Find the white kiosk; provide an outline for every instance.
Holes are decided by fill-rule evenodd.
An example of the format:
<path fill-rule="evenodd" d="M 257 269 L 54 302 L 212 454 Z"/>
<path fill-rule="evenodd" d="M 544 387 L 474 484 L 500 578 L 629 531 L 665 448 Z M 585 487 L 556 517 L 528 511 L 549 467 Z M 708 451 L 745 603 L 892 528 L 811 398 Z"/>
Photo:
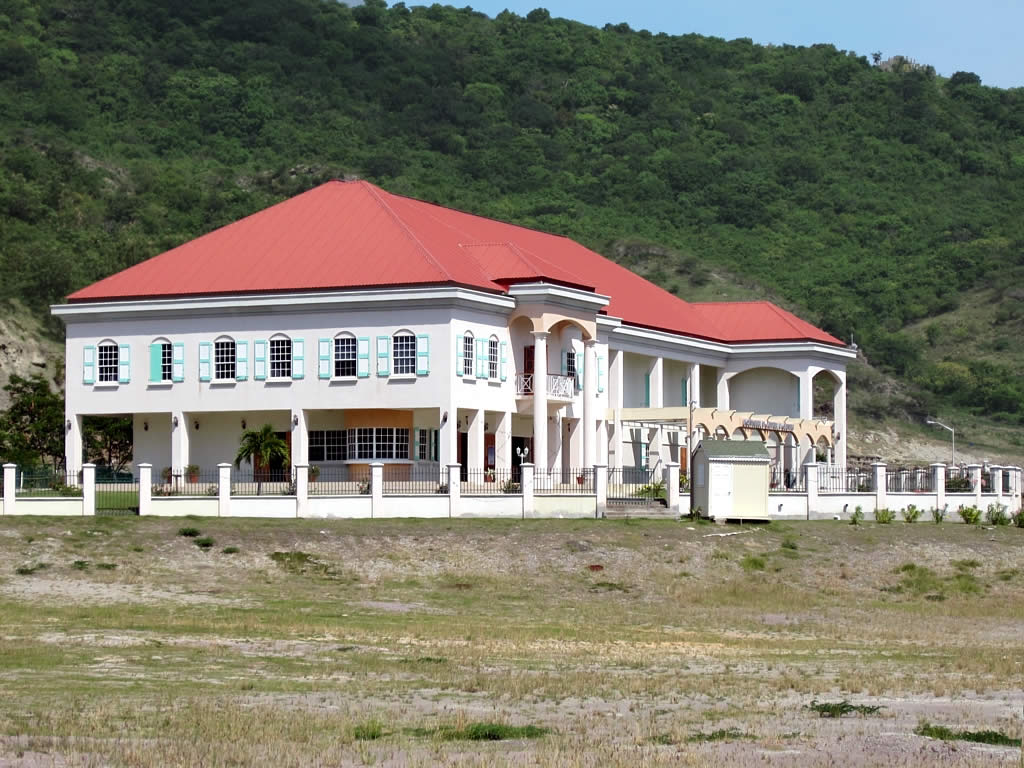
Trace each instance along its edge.
<path fill-rule="evenodd" d="M 715 520 L 738 519 L 769 520 L 768 490 L 770 457 L 763 441 L 703 440 L 697 447 L 693 459 L 692 488 L 692 506 L 701 508 L 705 516 Z"/>

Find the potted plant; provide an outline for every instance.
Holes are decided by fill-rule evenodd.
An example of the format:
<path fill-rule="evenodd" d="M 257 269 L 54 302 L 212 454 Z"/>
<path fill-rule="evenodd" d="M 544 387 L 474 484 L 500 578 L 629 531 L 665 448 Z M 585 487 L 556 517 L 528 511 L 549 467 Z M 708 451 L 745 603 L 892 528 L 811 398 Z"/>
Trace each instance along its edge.
<path fill-rule="evenodd" d="M 184 474 L 186 475 L 188 483 L 197 483 L 199 478 L 200 469 L 198 465 L 194 464 L 190 464 L 185 467 Z"/>
<path fill-rule="evenodd" d="M 583 485 L 585 479 L 584 474 L 581 474 L 577 475 L 576 480 L 578 485 Z"/>
<path fill-rule="evenodd" d="M 173 474 L 171 467 L 166 467 L 162 470 L 161 474 L 164 484 L 170 484 L 172 480 Z"/>
<path fill-rule="evenodd" d="M 315 465 L 310 465 L 308 471 L 308 478 L 310 482 L 314 482 L 318 479 L 320 474 L 320 470 L 319 466 Z"/>
<path fill-rule="evenodd" d="M 495 471 L 492 469 L 488 469 L 485 471 L 484 478 L 485 482 L 493 483 L 495 480 Z"/>

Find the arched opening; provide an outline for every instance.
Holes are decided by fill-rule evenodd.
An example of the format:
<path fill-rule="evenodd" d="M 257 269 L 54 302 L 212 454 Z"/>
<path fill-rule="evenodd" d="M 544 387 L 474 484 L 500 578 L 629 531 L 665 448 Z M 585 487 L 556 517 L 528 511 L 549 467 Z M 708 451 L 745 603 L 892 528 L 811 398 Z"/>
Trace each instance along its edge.
<path fill-rule="evenodd" d="M 775 416 L 799 416 L 799 378 L 788 371 L 772 367 L 758 367 L 741 372 L 731 377 L 728 382 L 730 408 L 739 411 L 747 411 Z"/>
<path fill-rule="evenodd" d="M 817 418 L 832 420 L 835 418 L 834 407 L 835 397 L 841 384 L 840 380 L 832 371 L 822 370 L 815 374 L 812 380 L 813 402 L 813 415 Z"/>

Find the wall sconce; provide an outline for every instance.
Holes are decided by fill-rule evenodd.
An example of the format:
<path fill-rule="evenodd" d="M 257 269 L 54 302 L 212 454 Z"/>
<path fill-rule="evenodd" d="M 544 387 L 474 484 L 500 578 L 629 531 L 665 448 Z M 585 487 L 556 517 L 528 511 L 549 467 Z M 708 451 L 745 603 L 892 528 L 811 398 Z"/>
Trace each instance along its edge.
<path fill-rule="evenodd" d="M 293 416 L 292 421 L 292 425 L 293 427 L 297 427 L 299 423 L 299 418 L 297 414 Z"/>
<path fill-rule="evenodd" d="M 71 420 L 67 420 L 66 423 L 66 429 L 69 433 L 70 432 L 72 428 L 72 424 Z"/>
<path fill-rule="evenodd" d="M 485 422 L 485 432 L 489 431 L 489 423 Z"/>
<path fill-rule="evenodd" d="M 148 421 L 144 421 L 143 424 L 144 431 L 148 431 L 149 427 Z"/>
<path fill-rule="evenodd" d="M 179 425 L 179 420 L 177 416 L 172 417 L 172 426 L 176 429 Z"/>
<path fill-rule="evenodd" d="M 442 416 L 440 423 L 441 426 L 443 426 L 447 423 L 448 417 L 448 413 L 449 412 L 445 411 Z"/>
<path fill-rule="evenodd" d="M 194 422 L 194 428 L 197 432 L 199 430 L 200 426 L 198 419 L 197 418 Z"/>
<path fill-rule="evenodd" d="M 241 426 L 242 430 L 245 430 L 247 426 L 246 422 L 245 418 L 241 419 Z"/>

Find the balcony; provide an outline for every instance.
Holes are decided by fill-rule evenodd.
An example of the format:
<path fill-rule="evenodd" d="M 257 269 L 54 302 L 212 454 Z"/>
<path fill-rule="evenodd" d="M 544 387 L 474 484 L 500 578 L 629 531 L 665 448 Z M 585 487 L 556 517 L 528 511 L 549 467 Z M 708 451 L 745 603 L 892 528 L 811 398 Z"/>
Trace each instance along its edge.
<path fill-rule="evenodd" d="M 574 377 L 548 374 L 546 391 L 548 399 L 569 401 L 574 398 L 576 391 L 575 381 Z M 516 374 L 516 391 L 517 397 L 531 397 L 535 392 L 536 383 L 534 374 Z"/>

